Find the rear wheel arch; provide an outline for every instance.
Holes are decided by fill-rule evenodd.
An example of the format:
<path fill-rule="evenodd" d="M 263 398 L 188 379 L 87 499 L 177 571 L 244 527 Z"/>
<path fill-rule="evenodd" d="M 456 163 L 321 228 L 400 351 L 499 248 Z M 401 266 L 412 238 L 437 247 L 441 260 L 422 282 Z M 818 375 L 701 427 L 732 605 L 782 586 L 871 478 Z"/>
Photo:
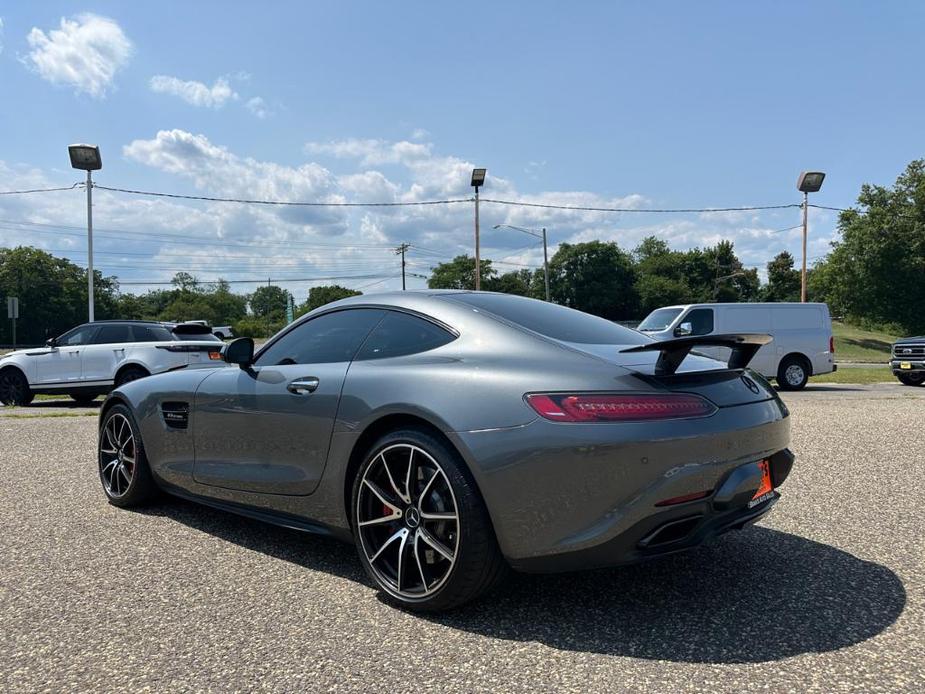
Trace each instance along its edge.
<path fill-rule="evenodd" d="M 813 369 L 811 360 L 804 354 L 797 352 L 792 352 L 785 355 L 780 361 L 777 370 L 776 379 L 779 387 L 783 390 L 797 390 L 803 388 L 808 380 L 813 374 Z M 783 374 L 792 365 L 798 365 L 804 370 L 804 379 L 802 384 L 798 385 L 794 385 L 787 382 Z"/>
<path fill-rule="evenodd" d="M 805 369 L 808 376 L 813 376 L 813 368 L 811 360 L 805 354 L 798 352 L 792 352 L 787 354 L 780 360 L 779 365 L 782 364 L 789 359 L 795 359 L 800 361 Z"/>
<path fill-rule="evenodd" d="M 410 428 L 424 431 L 438 439 L 459 457 L 462 466 L 481 496 L 481 492 L 465 458 L 454 444 L 437 425 L 421 416 L 404 413 L 393 413 L 382 416 L 370 423 L 364 430 L 353 446 L 348 461 L 343 482 L 343 507 L 349 523 L 352 528 L 351 498 L 356 475 L 374 444 L 383 436 L 393 431 Z"/>
<path fill-rule="evenodd" d="M 116 387 L 120 384 L 120 380 L 128 371 L 136 371 L 143 372 L 143 376 L 150 376 L 151 372 L 146 368 L 140 364 L 133 362 L 132 363 L 122 364 L 114 376 L 113 382 Z"/>

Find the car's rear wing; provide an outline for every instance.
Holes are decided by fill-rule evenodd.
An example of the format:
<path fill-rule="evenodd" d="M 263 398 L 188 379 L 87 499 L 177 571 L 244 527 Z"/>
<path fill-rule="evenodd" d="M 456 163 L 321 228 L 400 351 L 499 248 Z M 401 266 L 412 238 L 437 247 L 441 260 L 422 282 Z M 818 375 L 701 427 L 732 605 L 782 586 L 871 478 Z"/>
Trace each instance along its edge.
<path fill-rule="evenodd" d="M 655 367 L 655 374 L 660 375 L 674 374 L 684 359 L 693 348 L 712 346 L 728 347 L 732 349 L 728 364 L 729 369 L 738 369 L 745 368 L 760 348 L 774 340 L 770 334 L 726 334 L 722 335 L 690 336 L 654 342 L 621 350 L 621 353 L 632 353 L 654 351 L 660 352 Z"/>

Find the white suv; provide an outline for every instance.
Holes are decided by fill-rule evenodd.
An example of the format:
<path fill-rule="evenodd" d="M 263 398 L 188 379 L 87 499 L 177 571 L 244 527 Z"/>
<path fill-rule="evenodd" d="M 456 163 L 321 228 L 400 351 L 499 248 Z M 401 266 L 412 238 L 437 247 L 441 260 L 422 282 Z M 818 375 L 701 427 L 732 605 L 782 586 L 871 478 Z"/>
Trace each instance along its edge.
<path fill-rule="evenodd" d="M 221 364 L 221 341 L 212 334 L 210 327 L 192 324 L 173 324 L 150 321 L 99 321 L 78 326 L 57 338 L 49 339 L 45 347 L 15 351 L 0 357 L 0 402 L 7 405 L 28 405 L 37 393 L 67 394 L 77 402 L 88 402 L 131 380 L 199 363 Z"/>

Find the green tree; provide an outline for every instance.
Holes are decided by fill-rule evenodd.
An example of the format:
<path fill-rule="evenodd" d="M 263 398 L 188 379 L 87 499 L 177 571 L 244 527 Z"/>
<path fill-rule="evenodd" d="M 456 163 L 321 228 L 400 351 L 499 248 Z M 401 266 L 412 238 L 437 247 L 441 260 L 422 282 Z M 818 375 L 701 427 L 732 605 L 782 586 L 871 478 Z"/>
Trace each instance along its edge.
<path fill-rule="evenodd" d="M 48 253 L 32 247 L 18 247 L 11 249 L 0 249 L 0 300 L 16 295 L 20 301 L 20 318 L 17 323 L 17 344 L 40 344 L 48 337 L 58 335 L 88 319 L 87 271 L 65 259 L 55 257 Z M 95 312 L 99 319 L 114 317 L 117 303 L 115 295 L 117 284 L 114 278 L 102 276 L 100 272 L 94 272 Z M 4 312 L 0 325 L 0 343 L 6 344 L 12 341 L 11 326 Z"/>
<path fill-rule="evenodd" d="M 475 259 L 467 255 L 456 256 L 451 262 L 441 263 L 434 267 L 428 280 L 428 287 L 432 289 L 466 289 L 470 290 L 475 288 Z M 497 273 L 492 269 L 491 261 L 487 259 L 480 259 L 480 269 L 481 283 L 484 288 Z"/>
<path fill-rule="evenodd" d="M 550 262 L 550 275 L 551 297 L 554 302 L 613 320 L 634 318 L 639 316 L 639 304 L 635 286 L 636 274 L 632 257 L 612 242 L 593 241 L 579 244 L 562 243 Z"/>
<path fill-rule="evenodd" d="M 925 160 L 921 159 L 910 163 L 891 188 L 866 184 L 862 188 L 858 197 L 859 207 L 840 213 L 838 226 L 842 238 L 832 244 L 832 250 L 824 262 L 818 263 L 810 279 L 810 286 L 816 298 L 827 301 L 835 312 L 861 323 L 895 325 L 906 333 L 919 334 L 925 332 L 925 257 Z"/>
<path fill-rule="evenodd" d="M 532 286 L 534 279 L 534 273 L 528 269 L 523 269 L 505 273 L 488 279 L 483 285 L 484 290 L 518 295 L 523 296 L 533 296 L 532 291 Z"/>
<path fill-rule="evenodd" d="M 337 285 L 324 285 L 310 288 L 307 300 L 299 306 L 296 314 L 301 315 L 327 304 L 336 301 L 349 297 L 361 295 L 361 292 Z"/>
<path fill-rule="evenodd" d="M 789 301 L 800 301 L 801 281 L 800 272 L 794 269 L 794 258 L 788 251 L 783 251 L 767 264 L 768 278 L 768 283 L 763 290 L 763 300 L 776 302 Z"/>
<path fill-rule="evenodd" d="M 666 242 L 655 237 L 646 237 L 633 252 L 637 274 L 636 289 L 640 302 L 640 316 L 645 315 L 662 306 L 691 302 L 691 290 L 686 281 L 685 266 L 685 254 L 677 251 L 672 251 Z"/>

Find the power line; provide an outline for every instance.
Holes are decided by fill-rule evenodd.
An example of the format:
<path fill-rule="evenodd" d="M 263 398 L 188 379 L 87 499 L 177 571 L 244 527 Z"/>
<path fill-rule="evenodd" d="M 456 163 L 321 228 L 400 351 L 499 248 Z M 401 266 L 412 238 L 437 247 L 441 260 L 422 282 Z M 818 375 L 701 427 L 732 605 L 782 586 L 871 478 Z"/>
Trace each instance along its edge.
<path fill-rule="evenodd" d="M 470 202 L 469 198 L 424 201 L 386 202 L 315 202 L 229 198 L 209 196 L 202 196 L 135 190 L 118 188 L 94 184 L 94 188 L 114 192 L 145 196 L 204 201 L 279 206 L 330 207 L 390 207 L 423 206 L 453 204 Z"/>
<path fill-rule="evenodd" d="M 598 207 L 524 202 L 482 198 L 479 202 L 492 203 L 513 206 L 580 211 L 635 213 L 702 213 L 748 211 L 775 210 L 802 207 L 797 203 L 778 205 L 730 207 L 720 208 L 677 208 L 673 209 L 665 208 L 632 208 Z"/>
<path fill-rule="evenodd" d="M 0 191 L 0 195 L 15 195 L 52 192 L 72 190 L 77 187 L 83 185 L 83 183 L 79 182 L 67 187 L 62 187 L 35 189 L 4 191 Z"/>
<path fill-rule="evenodd" d="M 272 278 L 274 282 L 305 282 L 354 279 L 373 279 L 382 277 L 382 274 L 359 274 L 355 275 L 338 275 L 311 277 L 290 278 L 286 277 Z M 119 286 L 158 285 L 172 285 L 174 281 L 152 280 L 132 280 L 130 281 L 118 281 Z M 230 284 L 264 284 L 268 279 L 264 277 L 259 279 L 247 280 L 240 279 L 236 280 L 221 280 Z M 213 284 L 218 283 L 221 278 L 211 280 L 197 280 L 201 284 Z M 387 280 L 393 276 L 387 276 Z"/>
<path fill-rule="evenodd" d="M 391 207 L 424 206 L 456 204 L 473 202 L 474 198 L 463 198 L 421 201 L 383 202 L 317 202 L 251 199 L 179 194 L 118 188 L 95 184 L 95 188 L 108 191 L 136 195 L 203 201 L 278 206 L 333 207 Z M 640 213 L 699 213 L 772 210 L 794 208 L 800 208 L 800 203 L 778 205 L 698 208 L 679 208 L 675 209 L 599 207 L 491 199 L 481 199 L 482 202 L 513 206 L 581 211 Z"/>

